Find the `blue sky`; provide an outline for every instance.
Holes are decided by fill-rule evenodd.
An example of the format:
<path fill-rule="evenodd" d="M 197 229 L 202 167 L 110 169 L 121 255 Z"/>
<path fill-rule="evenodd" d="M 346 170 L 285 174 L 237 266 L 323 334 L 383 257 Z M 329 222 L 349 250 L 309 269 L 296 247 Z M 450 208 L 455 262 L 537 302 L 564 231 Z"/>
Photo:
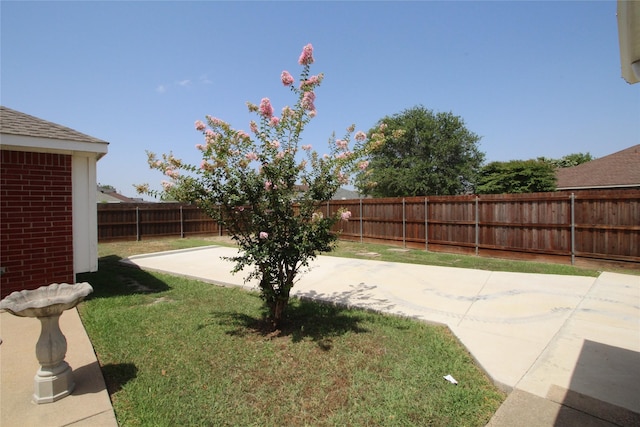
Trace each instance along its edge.
<path fill-rule="evenodd" d="M 326 78 L 316 94 L 318 115 L 304 133 L 304 140 L 320 151 L 333 131 L 340 135 L 352 122 L 365 132 L 383 117 L 420 104 L 435 111 L 449 111 L 463 118 L 468 129 L 482 137 L 479 147 L 489 162 L 540 157 L 558 158 L 571 153 L 589 152 L 597 158 L 640 143 L 640 84 L 631 86 L 621 78 L 615 1 L 593 2 L 365 2 L 1 2 L 1 104 L 110 142 L 109 153 L 98 162 L 98 183 L 112 185 L 125 195 L 135 196 L 133 184 L 147 182 L 158 188 L 162 175 L 147 168 L 145 150 L 161 153 L 170 151 L 191 162 L 200 163 L 195 146 L 202 138 L 194 129 L 194 121 L 210 114 L 226 120 L 239 129 L 247 129 L 251 116 L 244 103 L 270 97 L 276 111 L 295 100 L 280 82 L 280 72 L 287 69 L 296 77 L 300 69 L 296 61 L 304 44 L 314 45 L 313 73 L 323 72 Z"/>

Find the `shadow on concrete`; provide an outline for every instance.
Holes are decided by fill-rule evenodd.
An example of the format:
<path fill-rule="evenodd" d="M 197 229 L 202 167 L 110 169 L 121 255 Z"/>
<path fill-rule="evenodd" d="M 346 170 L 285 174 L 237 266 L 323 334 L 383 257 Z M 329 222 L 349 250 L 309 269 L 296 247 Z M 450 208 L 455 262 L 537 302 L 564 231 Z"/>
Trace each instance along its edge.
<path fill-rule="evenodd" d="M 387 299 L 374 297 L 372 290 L 377 287 L 374 285 L 368 285 L 361 283 L 357 285 L 350 285 L 348 290 L 340 292 L 322 293 L 312 290 L 304 292 L 300 292 L 296 294 L 300 298 L 313 300 L 326 301 L 331 301 L 335 304 L 345 307 L 356 307 L 380 311 L 390 312 L 397 306 Z"/>
<path fill-rule="evenodd" d="M 554 425 L 558 427 L 563 426 L 575 425 L 575 410 L 590 414 L 606 422 L 621 426 L 640 426 L 640 357 L 640 353 L 630 350 L 588 340 L 585 339 L 571 379 L 569 390 L 554 386 L 549 390 L 549 397 L 562 404 Z M 617 406 L 608 402 L 618 402 Z M 624 402 L 624 406 L 618 405 Z"/>
<path fill-rule="evenodd" d="M 96 361 L 77 368 L 73 367 L 73 377 L 75 384 L 75 388 L 72 394 L 75 395 L 91 394 L 98 393 L 105 390 L 104 378 L 99 363 Z"/>

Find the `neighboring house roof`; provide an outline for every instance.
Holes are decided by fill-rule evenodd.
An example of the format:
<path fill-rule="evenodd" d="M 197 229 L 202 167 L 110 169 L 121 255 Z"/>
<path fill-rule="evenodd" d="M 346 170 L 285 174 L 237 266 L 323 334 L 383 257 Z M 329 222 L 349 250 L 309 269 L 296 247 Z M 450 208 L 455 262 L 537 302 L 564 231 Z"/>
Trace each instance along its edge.
<path fill-rule="evenodd" d="M 103 191 L 98 190 L 97 193 L 97 203 L 101 204 L 106 203 L 123 203 L 123 201 L 113 195 L 109 193 L 101 192 Z"/>
<path fill-rule="evenodd" d="M 349 190 L 344 188 L 339 188 L 333 197 L 333 200 L 342 200 L 359 199 L 364 197 L 361 195 L 356 191 Z"/>
<path fill-rule="evenodd" d="M 107 153 L 108 142 L 82 133 L 67 127 L 32 116 L 0 105 L 0 134 L 2 134 L 2 145 L 11 148 L 42 148 L 54 150 L 82 151 L 98 153 L 100 157 Z"/>
<path fill-rule="evenodd" d="M 558 190 L 585 189 L 610 188 L 640 187 L 640 144 L 639 144 L 620 151 L 573 167 L 557 169 L 556 173 Z"/>
<path fill-rule="evenodd" d="M 365 197 L 361 195 L 356 191 L 349 190 L 341 187 L 340 186 L 332 198 L 334 200 L 344 200 L 364 198 Z M 295 185 L 296 190 L 303 193 L 309 190 L 309 185 L 301 185 L 297 184 L 299 185 Z"/>
<path fill-rule="evenodd" d="M 131 198 L 120 194 L 116 191 L 112 189 L 98 186 L 97 191 L 97 203 L 141 203 L 145 201 L 141 198 Z"/>

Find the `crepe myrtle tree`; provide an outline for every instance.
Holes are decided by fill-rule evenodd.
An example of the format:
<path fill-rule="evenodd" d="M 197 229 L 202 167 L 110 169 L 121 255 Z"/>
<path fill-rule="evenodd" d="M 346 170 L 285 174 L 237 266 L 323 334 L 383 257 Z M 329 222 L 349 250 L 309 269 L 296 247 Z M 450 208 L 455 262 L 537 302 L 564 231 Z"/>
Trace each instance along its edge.
<path fill-rule="evenodd" d="M 355 132 L 355 125 L 350 126 L 341 140 L 331 135 L 325 154 L 321 155 L 310 145 L 301 145 L 301 136 L 305 127 L 316 114 L 315 91 L 323 81 L 323 74 L 312 75 L 309 68 L 314 61 L 312 44 L 303 47 L 298 63 L 302 66 L 298 84 L 288 71 L 283 71 L 280 77 L 283 85 L 289 88 L 296 98 L 294 107 L 285 106 L 277 117 L 269 98 L 263 98 L 259 104 L 247 103 L 249 111 L 257 115 L 257 120 L 249 121 L 249 132 L 238 130 L 219 118 L 206 115 L 206 122 L 196 120 L 195 128 L 204 135 L 204 143 L 195 146 L 202 154 L 201 165 L 187 164 L 170 153 L 160 156 L 147 151 L 150 168 L 159 170 L 167 177 L 160 192 L 153 192 L 146 184 L 137 187 L 139 192 L 179 201 L 195 203 L 226 228 L 240 247 L 239 256 L 227 258 L 235 262 L 234 273 L 252 267 L 245 280 L 258 279 L 261 295 L 269 311 L 269 317 L 275 327 L 281 323 L 296 277 L 318 253 L 331 250 L 338 236 L 331 229 L 337 221 L 350 219 L 351 213 L 343 208 L 333 216 L 323 215 L 321 208 L 335 193 L 340 186 L 348 183 L 352 173 L 366 169 L 368 163 L 362 160 L 369 152 L 384 143 L 384 131 L 374 132 L 369 139 L 363 131 Z"/>

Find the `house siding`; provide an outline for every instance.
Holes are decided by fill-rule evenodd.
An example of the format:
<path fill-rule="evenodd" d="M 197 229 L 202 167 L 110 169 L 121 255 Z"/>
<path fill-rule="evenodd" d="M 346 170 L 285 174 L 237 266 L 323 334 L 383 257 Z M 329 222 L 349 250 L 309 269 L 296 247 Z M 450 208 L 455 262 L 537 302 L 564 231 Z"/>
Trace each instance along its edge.
<path fill-rule="evenodd" d="M 0 277 L 0 292 L 2 298 L 16 290 L 32 289 L 58 282 L 74 283 L 73 261 L 72 174 L 72 156 L 65 154 L 46 153 L 0 150 L 0 266 L 6 270 Z"/>

